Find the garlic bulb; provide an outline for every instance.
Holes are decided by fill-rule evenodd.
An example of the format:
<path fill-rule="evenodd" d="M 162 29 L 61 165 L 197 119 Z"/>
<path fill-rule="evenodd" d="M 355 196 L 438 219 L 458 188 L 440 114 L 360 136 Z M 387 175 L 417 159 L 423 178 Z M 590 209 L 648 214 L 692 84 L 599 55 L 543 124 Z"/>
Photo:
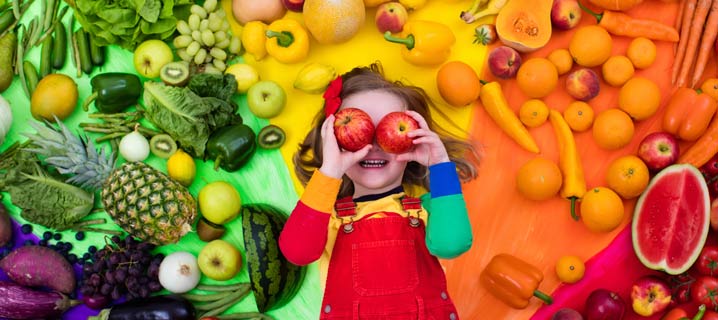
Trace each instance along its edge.
<path fill-rule="evenodd" d="M 2 145 L 5 140 L 6 135 L 9 131 L 13 121 L 12 113 L 10 105 L 7 100 L 0 96 L 0 145 Z"/>

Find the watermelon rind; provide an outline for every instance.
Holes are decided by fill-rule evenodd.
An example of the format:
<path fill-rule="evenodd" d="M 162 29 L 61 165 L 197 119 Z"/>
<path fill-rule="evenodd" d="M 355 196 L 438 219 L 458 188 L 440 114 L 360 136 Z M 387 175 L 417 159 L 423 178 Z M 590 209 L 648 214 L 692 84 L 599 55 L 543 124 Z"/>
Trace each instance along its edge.
<path fill-rule="evenodd" d="M 692 165 L 688 164 L 674 164 L 663 169 L 653 178 L 645 190 L 638 199 L 634 209 L 634 213 L 632 223 L 632 241 L 634 250 L 638 258 L 645 267 L 655 270 L 661 270 L 669 274 L 674 275 L 680 274 L 686 272 L 696 261 L 705 243 L 709 229 L 710 223 L 710 198 L 707 186 L 702 175 L 698 169 Z M 682 172 L 689 173 L 701 182 L 698 184 L 702 195 L 704 212 L 696 213 L 703 218 L 703 225 L 699 230 L 698 241 L 695 247 L 687 254 L 688 258 L 684 263 L 676 267 L 669 267 L 667 259 L 664 257 L 661 261 L 653 262 L 649 261 L 642 250 L 647 250 L 640 244 L 638 220 L 642 210 L 649 203 L 643 203 L 655 186 L 661 184 L 664 177 L 673 174 Z"/>

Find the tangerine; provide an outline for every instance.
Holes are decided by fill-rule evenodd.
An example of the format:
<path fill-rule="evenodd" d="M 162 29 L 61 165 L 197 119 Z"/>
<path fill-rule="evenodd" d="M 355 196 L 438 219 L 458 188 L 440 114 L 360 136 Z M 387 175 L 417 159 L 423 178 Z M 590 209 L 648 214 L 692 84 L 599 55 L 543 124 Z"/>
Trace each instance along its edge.
<path fill-rule="evenodd" d="M 555 66 L 559 75 L 562 75 L 570 71 L 573 65 L 573 59 L 571 55 L 567 49 L 556 49 L 548 55 L 547 59 L 552 62 Z"/>
<path fill-rule="evenodd" d="M 614 191 L 624 199 L 630 199 L 638 197 L 646 188 L 649 182 L 649 170 L 645 163 L 638 157 L 633 155 L 627 155 L 618 158 L 611 162 L 606 172 L 606 178 L 607 186 Z"/>
<path fill-rule="evenodd" d="M 579 280 L 583 278 L 585 271 L 585 265 L 582 259 L 576 256 L 572 255 L 567 255 L 559 258 L 556 263 L 555 267 L 556 273 L 560 281 L 570 284 L 578 282 Z"/>
<path fill-rule="evenodd" d="M 564 118 L 568 125 L 573 131 L 577 132 L 581 132 L 586 130 L 590 128 L 593 123 L 594 119 L 594 112 L 592 108 L 588 103 L 581 101 L 574 101 L 564 110 L 563 114 Z"/>
<path fill-rule="evenodd" d="M 611 189 L 604 187 L 595 187 L 584 194 L 581 200 L 580 211 L 581 219 L 586 227 L 593 232 L 610 232 L 620 225 L 624 218 L 624 208 L 622 199 Z"/>
<path fill-rule="evenodd" d="M 610 150 L 617 149 L 625 146 L 630 142 L 634 134 L 634 125 L 629 115 L 620 109 L 612 108 L 598 113 L 594 121 L 592 128 L 592 133 L 594 140 L 600 148 Z"/>
<path fill-rule="evenodd" d="M 653 64 L 656 58 L 656 53 L 657 51 L 656 46 L 650 39 L 643 37 L 637 37 L 631 41 L 627 49 L 626 55 L 630 60 L 635 68 L 644 69 L 648 67 Z"/>
<path fill-rule="evenodd" d="M 543 124 L 547 120 L 549 112 L 549 108 L 542 100 L 536 99 L 529 99 L 522 104 L 519 110 L 519 117 L 521 122 L 525 125 L 529 127 L 537 127 Z"/>
<path fill-rule="evenodd" d="M 544 58 L 531 58 L 526 61 L 520 66 L 516 77 L 519 88 L 530 98 L 541 98 L 546 96 L 554 90 L 558 81 L 558 71 L 552 62 Z"/>
<path fill-rule="evenodd" d="M 436 80 L 438 90 L 443 99 L 451 105 L 456 107 L 465 106 L 476 100 L 480 95 L 481 84 L 477 74 L 472 67 L 465 63 L 460 61 L 450 61 L 441 66 L 437 73 Z"/>
<path fill-rule="evenodd" d="M 716 78 L 709 78 L 704 81 L 701 86 L 700 89 L 705 93 L 717 100 L 718 100 L 718 79 Z"/>
<path fill-rule="evenodd" d="M 656 83 L 644 77 L 633 77 L 624 84 L 619 91 L 618 104 L 619 108 L 627 113 L 634 119 L 639 121 L 644 120 L 652 116 L 657 111 L 661 101 L 661 94 L 660 89 Z"/>
<path fill-rule="evenodd" d="M 609 85 L 617 87 L 621 86 L 634 76 L 635 70 L 633 65 L 629 58 L 621 55 L 617 55 L 609 58 L 602 66 L 602 74 L 604 79 Z"/>
<path fill-rule="evenodd" d="M 609 33 L 602 27 L 595 25 L 587 25 L 579 28 L 573 35 L 569 43 L 569 51 L 575 63 L 582 66 L 589 67 L 599 66 L 609 59 L 612 49 L 612 39 Z"/>
<path fill-rule="evenodd" d="M 556 195 L 561 187 L 562 179 L 561 171 L 556 163 L 543 157 L 535 157 L 527 162 L 519 168 L 516 181 L 518 190 L 522 195 L 531 200 L 539 201 L 548 199 Z"/>

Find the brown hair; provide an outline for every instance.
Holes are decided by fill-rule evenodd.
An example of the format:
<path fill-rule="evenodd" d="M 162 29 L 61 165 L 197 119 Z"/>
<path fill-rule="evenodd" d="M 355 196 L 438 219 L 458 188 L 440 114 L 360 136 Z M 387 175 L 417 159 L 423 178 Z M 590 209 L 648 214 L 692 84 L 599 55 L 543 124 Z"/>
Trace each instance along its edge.
<path fill-rule="evenodd" d="M 458 173 L 462 181 L 466 181 L 476 178 L 480 157 L 475 147 L 469 142 L 459 138 L 439 126 L 431 117 L 430 107 L 434 106 L 430 98 L 423 89 L 415 86 L 407 85 L 399 81 L 390 81 L 384 78 L 382 66 L 378 61 L 369 66 L 355 68 L 341 76 L 343 84 L 340 95 L 341 100 L 354 93 L 372 90 L 383 90 L 396 95 L 406 102 L 407 109 L 412 110 L 422 115 L 426 120 L 431 130 L 437 133 L 445 146 L 450 159 L 456 164 Z M 299 147 L 293 158 L 296 176 L 302 184 L 306 185 L 314 171 L 322 165 L 322 151 L 321 126 L 326 118 L 323 108 L 316 116 L 314 120 L 314 126 Z M 403 184 L 422 186 L 429 191 L 428 168 L 416 162 L 408 162 L 403 178 Z M 340 190 L 339 197 L 349 196 L 353 194 L 353 185 L 350 179 L 344 175 Z M 438 109 L 432 108 L 438 113 L 453 124 L 445 114 Z"/>

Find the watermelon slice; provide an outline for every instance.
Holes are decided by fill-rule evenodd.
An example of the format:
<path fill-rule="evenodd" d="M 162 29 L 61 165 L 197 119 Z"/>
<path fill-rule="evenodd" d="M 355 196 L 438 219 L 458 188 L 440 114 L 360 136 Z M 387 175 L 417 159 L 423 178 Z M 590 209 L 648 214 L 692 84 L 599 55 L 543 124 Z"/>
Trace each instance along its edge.
<path fill-rule="evenodd" d="M 673 275 L 685 272 L 696 260 L 706 240 L 710 223 L 710 203 L 708 190 L 704 178 L 694 166 L 685 164 L 677 164 L 668 167 L 659 172 L 651 181 L 647 188 L 639 198 L 635 207 L 632 225 L 632 238 L 634 251 L 641 262 L 648 268 L 656 270 L 662 270 Z"/>

